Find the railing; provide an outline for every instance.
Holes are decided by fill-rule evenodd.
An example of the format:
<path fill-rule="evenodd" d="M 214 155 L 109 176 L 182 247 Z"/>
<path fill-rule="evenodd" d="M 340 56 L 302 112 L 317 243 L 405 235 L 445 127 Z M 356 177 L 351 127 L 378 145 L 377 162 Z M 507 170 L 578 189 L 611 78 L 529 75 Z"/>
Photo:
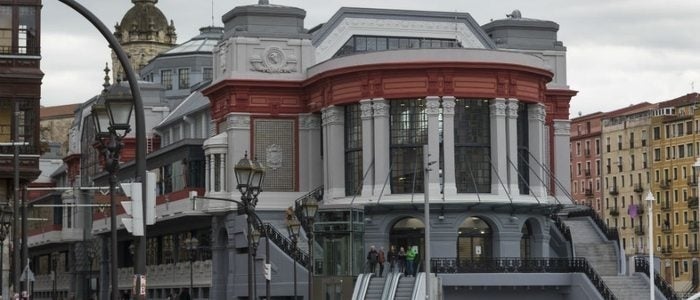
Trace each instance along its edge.
<path fill-rule="evenodd" d="M 293 242 L 284 235 L 278 231 L 275 227 L 268 223 L 266 223 L 262 226 L 258 223 L 255 224 L 258 225 L 258 229 L 262 234 L 264 231 L 264 236 L 268 236 L 272 242 L 280 248 L 284 252 L 299 263 L 299 264 L 308 269 L 310 259 L 308 254 L 297 247 L 295 248 Z"/>
<path fill-rule="evenodd" d="M 667 179 L 668 180 L 661 180 L 660 183 L 660 188 L 665 189 L 669 189 L 671 186 L 671 181 Z"/>
<path fill-rule="evenodd" d="M 616 228 L 609 228 L 605 223 L 595 211 L 591 209 L 585 209 L 587 210 L 582 210 L 569 212 L 568 216 L 569 218 L 576 217 L 582 217 L 586 216 L 591 217 L 594 222 L 605 236 L 609 240 L 614 241 L 619 241 L 619 234 Z"/>
<path fill-rule="evenodd" d="M 696 245 L 692 245 L 692 244 L 688 246 L 688 251 L 691 253 L 697 253 L 698 251 L 698 246 Z"/>
<path fill-rule="evenodd" d="M 638 193 L 642 193 L 643 192 L 643 188 L 641 184 L 639 183 L 638 183 L 634 185 L 634 192 Z"/>
<path fill-rule="evenodd" d="M 696 196 L 692 196 L 687 199 L 688 207 L 688 208 L 693 209 L 699 208 L 698 207 L 698 197 Z"/>
<path fill-rule="evenodd" d="M 670 201 L 665 201 L 660 204 L 660 209 L 663 211 L 668 211 L 672 210 L 672 207 Z"/>
<path fill-rule="evenodd" d="M 638 226 L 636 227 L 635 228 L 635 234 L 641 236 L 642 236 L 646 233 L 644 233 L 644 228 L 642 226 Z"/>
<path fill-rule="evenodd" d="M 687 185 L 691 187 L 696 187 L 697 185 L 697 178 L 694 176 L 689 176 L 691 177 L 687 177 Z"/>
<path fill-rule="evenodd" d="M 620 216 L 619 215 L 619 209 L 617 207 L 614 207 L 610 208 L 610 215 L 614 217 Z"/>
<path fill-rule="evenodd" d="M 619 190 L 618 190 L 617 186 L 612 186 L 614 187 L 610 187 L 609 190 L 610 195 L 617 195 L 619 194 Z"/>
<path fill-rule="evenodd" d="M 700 222 L 698 221 L 690 221 L 688 225 L 689 226 L 689 230 L 698 230 L 700 224 L 699 224 Z"/>
<path fill-rule="evenodd" d="M 661 227 L 663 233 L 667 233 L 667 234 L 672 232 L 672 227 L 669 225 L 664 225 L 666 224 L 662 225 L 662 229 Z"/>
<path fill-rule="evenodd" d="M 558 215 L 554 215 L 551 217 L 554 221 L 556 226 L 560 233 L 562 233 L 567 241 L 571 242 L 572 239 L 569 227 L 564 223 Z"/>
<path fill-rule="evenodd" d="M 588 262 L 585 258 L 485 258 L 481 259 L 453 258 L 433 258 L 431 261 L 431 268 L 437 273 L 547 273 L 584 273 L 594 285 L 604 299 L 611 300 L 616 298 L 601 278 Z"/>
<path fill-rule="evenodd" d="M 659 274 L 655 272 L 654 277 L 654 282 L 656 286 L 663 295 L 669 300 L 680 300 L 681 298 L 675 293 L 673 289 Z M 635 257 L 635 272 L 640 272 L 645 274 L 649 277 L 649 265 L 647 260 L 643 257 Z"/>
<path fill-rule="evenodd" d="M 589 169 L 585 169 L 584 173 L 586 177 L 591 177 L 591 170 Z"/>
<path fill-rule="evenodd" d="M 586 188 L 584 192 L 585 192 L 585 196 L 589 196 L 589 197 L 594 195 L 592 189 L 590 188 Z"/>
<path fill-rule="evenodd" d="M 673 250 L 672 246 L 668 245 L 664 247 L 662 245 L 661 249 L 661 253 L 667 255 L 668 255 L 672 254 Z"/>

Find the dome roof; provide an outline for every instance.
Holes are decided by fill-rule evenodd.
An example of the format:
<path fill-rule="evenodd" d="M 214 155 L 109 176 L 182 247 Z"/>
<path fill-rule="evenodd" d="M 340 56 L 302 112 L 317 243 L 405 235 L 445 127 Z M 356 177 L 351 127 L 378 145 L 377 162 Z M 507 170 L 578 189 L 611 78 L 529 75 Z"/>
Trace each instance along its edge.
<path fill-rule="evenodd" d="M 128 31 L 146 32 L 163 31 L 167 32 L 169 28 L 169 24 L 167 19 L 160 9 L 155 6 L 158 0 L 131 0 L 134 5 L 131 9 L 129 9 L 122 19 L 120 24 L 117 25 L 119 31 L 123 30 Z"/>

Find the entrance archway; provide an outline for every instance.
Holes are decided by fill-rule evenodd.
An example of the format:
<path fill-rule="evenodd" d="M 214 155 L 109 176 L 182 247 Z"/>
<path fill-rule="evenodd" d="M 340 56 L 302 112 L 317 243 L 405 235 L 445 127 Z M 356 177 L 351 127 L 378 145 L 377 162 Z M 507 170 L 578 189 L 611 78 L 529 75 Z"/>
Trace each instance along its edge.
<path fill-rule="evenodd" d="M 523 225 L 521 231 L 522 235 L 520 243 L 520 254 L 521 258 L 528 258 L 532 257 L 532 241 L 531 243 L 532 235 L 532 230 L 531 221 L 527 220 Z"/>
<path fill-rule="evenodd" d="M 425 225 L 422 220 L 412 217 L 407 217 L 396 222 L 390 230 L 390 247 L 395 245 L 397 252 L 402 246 L 406 252 L 410 248 L 408 247 L 418 246 L 418 252 L 417 259 L 420 259 L 424 252 Z M 419 269 L 422 270 L 422 263 Z"/>
<path fill-rule="evenodd" d="M 460 226 L 458 231 L 457 252 L 458 260 L 474 260 L 490 258 L 492 255 L 492 231 L 488 223 L 478 217 L 468 217 Z"/>

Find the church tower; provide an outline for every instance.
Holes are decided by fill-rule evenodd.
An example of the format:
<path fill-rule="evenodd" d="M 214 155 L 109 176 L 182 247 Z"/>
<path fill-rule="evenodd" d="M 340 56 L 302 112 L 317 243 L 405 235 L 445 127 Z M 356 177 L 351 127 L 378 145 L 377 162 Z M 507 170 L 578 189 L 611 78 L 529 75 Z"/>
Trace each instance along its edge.
<path fill-rule="evenodd" d="M 177 37 L 173 21 L 169 22 L 160 9 L 155 6 L 158 0 L 131 0 L 134 5 L 124 16 L 121 21 L 115 25 L 115 30 L 114 34 L 117 38 L 128 56 L 132 67 L 137 74 L 149 61 L 160 53 L 164 52 L 175 46 Z M 125 77 L 123 69 L 119 63 L 115 53 L 112 53 L 113 73 L 113 78 L 120 79 Z"/>

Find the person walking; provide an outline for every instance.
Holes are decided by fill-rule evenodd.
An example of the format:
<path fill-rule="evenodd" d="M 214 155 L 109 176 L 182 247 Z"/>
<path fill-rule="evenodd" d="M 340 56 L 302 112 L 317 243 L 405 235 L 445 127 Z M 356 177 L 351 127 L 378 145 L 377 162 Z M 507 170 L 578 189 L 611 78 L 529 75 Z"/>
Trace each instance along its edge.
<path fill-rule="evenodd" d="M 401 273 L 405 273 L 406 269 L 406 252 L 404 248 L 405 247 L 400 247 L 400 249 L 398 252 L 397 257 L 398 255 L 399 271 Z"/>
<path fill-rule="evenodd" d="M 374 245 L 372 245 L 367 255 L 367 262 L 369 266 L 369 272 L 367 273 L 375 273 L 376 271 L 376 266 L 378 262 L 378 257 L 379 255 Z"/>
<path fill-rule="evenodd" d="M 384 247 L 380 247 L 380 249 L 378 253 L 379 273 L 378 275 L 379 277 L 383 277 L 384 265 L 386 258 L 385 254 Z"/>
<path fill-rule="evenodd" d="M 391 245 L 387 256 L 389 264 L 389 272 L 393 273 L 393 272 L 397 271 L 395 270 L 396 266 L 397 254 L 396 249 L 394 245 Z"/>
<path fill-rule="evenodd" d="M 409 249 L 406 254 L 406 267 L 407 271 L 406 272 L 406 276 L 415 276 L 414 264 L 415 256 L 416 258 L 416 253 L 413 247 L 409 247 Z"/>

